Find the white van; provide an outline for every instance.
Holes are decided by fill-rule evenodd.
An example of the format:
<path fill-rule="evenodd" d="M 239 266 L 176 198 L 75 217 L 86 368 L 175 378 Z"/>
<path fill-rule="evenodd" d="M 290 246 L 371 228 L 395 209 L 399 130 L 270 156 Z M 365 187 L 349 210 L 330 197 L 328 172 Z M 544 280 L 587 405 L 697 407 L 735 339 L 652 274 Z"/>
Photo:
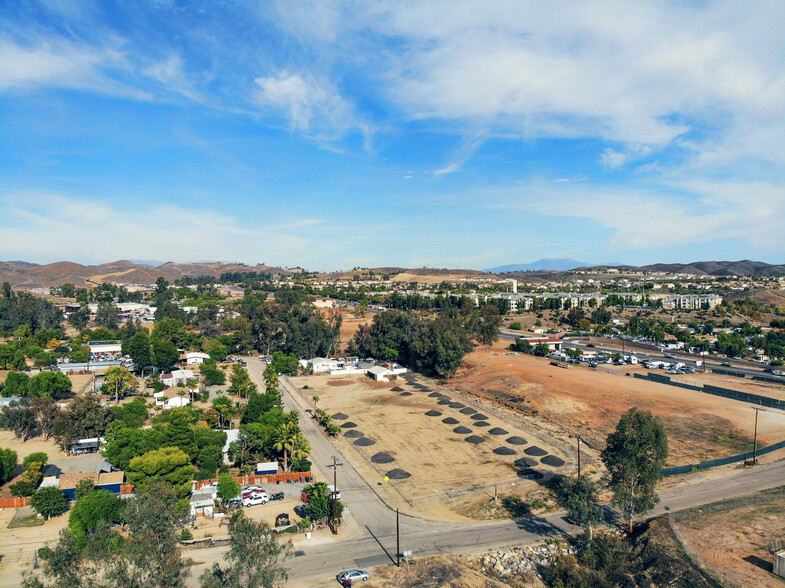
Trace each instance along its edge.
<path fill-rule="evenodd" d="M 335 498 L 336 500 L 340 500 L 341 498 L 341 494 L 340 489 L 339 489 L 336 494 L 335 490 L 335 486 L 331 484 L 326 485 L 328 488 L 330 499 Z"/>

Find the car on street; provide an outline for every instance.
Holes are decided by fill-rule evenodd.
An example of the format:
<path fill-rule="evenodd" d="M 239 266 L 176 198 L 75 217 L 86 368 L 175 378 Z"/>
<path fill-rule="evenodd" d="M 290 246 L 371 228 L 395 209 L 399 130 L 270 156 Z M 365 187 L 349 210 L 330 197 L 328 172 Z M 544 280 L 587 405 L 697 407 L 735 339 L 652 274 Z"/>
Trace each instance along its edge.
<path fill-rule="evenodd" d="M 273 493 L 269 496 L 271 501 L 280 500 L 284 500 L 285 497 L 284 492 L 275 492 L 277 493 Z"/>
<path fill-rule="evenodd" d="M 733 367 L 731 363 L 729 362 L 722 362 L 720 365 L 724 367 Z"/>
<path fill-rule="evenodd" d="M 352 569 L 341 572 L 335 578 L 344 586 L 349 586 L 358 581 L 367 581 L 370 577 L 369 573 L 362 570 Z"/>
<path fill-rule="evenodd" d="M 264 492 L 254 492 L 247 495 L 244 494 L 242 500 L 243 506 L 248 507 L 257 505 L 262 504 L 266 504 L 269 500 L 268 495 Z"/>

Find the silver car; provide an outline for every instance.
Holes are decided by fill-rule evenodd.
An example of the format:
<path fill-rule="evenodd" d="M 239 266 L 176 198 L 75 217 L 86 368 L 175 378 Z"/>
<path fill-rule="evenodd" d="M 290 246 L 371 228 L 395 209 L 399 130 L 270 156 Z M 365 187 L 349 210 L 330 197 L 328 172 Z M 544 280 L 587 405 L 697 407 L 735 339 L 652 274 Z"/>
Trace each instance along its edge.
<path fill-rule="evenodd" d="M 343 586 L 348 586 L 360 580 L 364 581 L 368 580 L 370 576 L 368 572 L 362 570 L 352 569 L 341 572 L 335 577 Z"/>

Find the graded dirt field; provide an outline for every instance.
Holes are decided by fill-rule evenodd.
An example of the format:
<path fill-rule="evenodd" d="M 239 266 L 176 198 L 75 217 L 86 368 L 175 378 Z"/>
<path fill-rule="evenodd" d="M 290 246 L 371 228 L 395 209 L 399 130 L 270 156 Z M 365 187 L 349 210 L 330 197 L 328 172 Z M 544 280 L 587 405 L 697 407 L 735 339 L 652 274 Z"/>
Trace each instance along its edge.
<path fill-rule="evenodd" d="M 483 409 L 481 404 L 470 403 L 423 384 L 423 380 L 406 375 L 410 379 L 389 383 L 373 382 L 361 376 L 307 376 L 289 379 L 299 390 L 307 384 L 307 397 L 319 395 L 318 407 L 332 417 L 332 422 L 342 428 L 341 441 L 351 445 L 373 472 L 371 484 L 381 481 L 387 476 L 403 498 L 413 506 L 423 506 L 448 494 L 457 495 L 473 486 L 516 481 L 520 484 L 527 475 L 570 470 L 573 466 L 570 457 L 547 442 L 506 422 Z"/>
<path fill-rule="evenodd" d="M 500 341 L 490 348 L 478 348 L 466 357 L 456 376 L 449 381 L 450 385 L 473 394 L 503 400 L 558 425 L 573 434 L 580 434 L 591 444 L 601 447 L 608 433 L 613 430 L 621 414 L 633 406 L 650 411 L 663 420 L 668 435 L 670 450 L 667 465 L 689 464 L 706 459 L 731 455 L 750 450 L 755 414 L 748 404 L 703 393 L 632 378 L 624 373 L 635 371 L 629 367 L 594 369 L 575 366 L 565 369 L 551 365 L 548 359 L 523 354 L 509 355 L 506 349 L 507 342 Z M 758 442 L 772 443 L 785 438 L 785 414 L 773 410 L 760 414 L 758 425 Z M 721 385 L 731 388 L 744 389 L 724 380 Z M 689 378 L 698 384 L 701 376 L 694 374 Z"/>
<path fill-rule="evenodd" d="M 769 540 L 785 538 L 785 517 L 781 516 L 785 508 L 785 494 L 779 492 L 763 500 L 750 504 L 714 512 L 704 510 L 676 523 L 684 539 L 685 546 L 696 554 L 703 565 L 725 580 L 737 586 L 783 587 L 785 580 L 771 574 L 774 555 L 768 551 Z"/>

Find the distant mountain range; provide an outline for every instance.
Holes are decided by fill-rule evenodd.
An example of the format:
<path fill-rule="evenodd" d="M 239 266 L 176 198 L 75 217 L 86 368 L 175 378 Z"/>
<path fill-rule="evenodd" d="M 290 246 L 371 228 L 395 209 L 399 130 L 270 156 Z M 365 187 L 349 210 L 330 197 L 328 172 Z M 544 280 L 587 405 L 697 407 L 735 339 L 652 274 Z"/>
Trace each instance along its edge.
<path fill-rule="evenodd" d="M 71 282 L 78 287 L 92 287 L 100 283 L 131 284 L 154 284 L 158 277 L 162 277 L 171 283 L 184 276 L 210 276 L 217 277 L 226 272 L 252 272 L 289 275 L 294 271 L 268 266 L 248 266 L 236 263 L 211 262 L 201 263 L 181 263 L 167 262 L 159 265 L 141 264 L 124 260 L 98 265 L 86 265 L 70 262 L 59 262 L 43 265 L 20 261 L 0 262 L 0 283 L 9 282 L 14 288 L 47 288 Z M 489 269 L 485 273 L 475 270 L 456 270 L 429 268 L 411 268 L 391 267 L 322 274 L 322 277 L 351 279 L 354 275 L 372 271 L 376 274 L 394 275 L 393 280 L 404 281 L 421 281 L 435 283 L 447 279 L 484 276 L 490 274 L 504 274 L 508 277 L 516 277 L 517 273 L 528 272 L 526 279 L 546 281 L 552 279 L 551 272 L 561 272 L 576 269 L 601 272 L 609 267 L 614 267 L 620 271 L 640 271 L 719 276 L 734 276 L 777 277 L 785 276 L 785 264 L 775 265 L 747 260 L 737 261 L 705 261 L 686 264 L 656 264 L 638 267 L 625 265 L 607 264 L 600 266 L 593 266 L 570 259 L 542 259 L 534 263 L 507 265 Z M 531 272 L 542 272 L 539 276 Z"/>
<path fill-rule="evenodd" d="M 538 271 L 568 271 L 572 269 L 588 265 L 587 263 L 565 258 L 557 258 L 553 259 L 545 258 L 528 264 L 513 264 L 496 267 L 484 270 L 485 272 L 495 274 L 513 272 Z"/>

